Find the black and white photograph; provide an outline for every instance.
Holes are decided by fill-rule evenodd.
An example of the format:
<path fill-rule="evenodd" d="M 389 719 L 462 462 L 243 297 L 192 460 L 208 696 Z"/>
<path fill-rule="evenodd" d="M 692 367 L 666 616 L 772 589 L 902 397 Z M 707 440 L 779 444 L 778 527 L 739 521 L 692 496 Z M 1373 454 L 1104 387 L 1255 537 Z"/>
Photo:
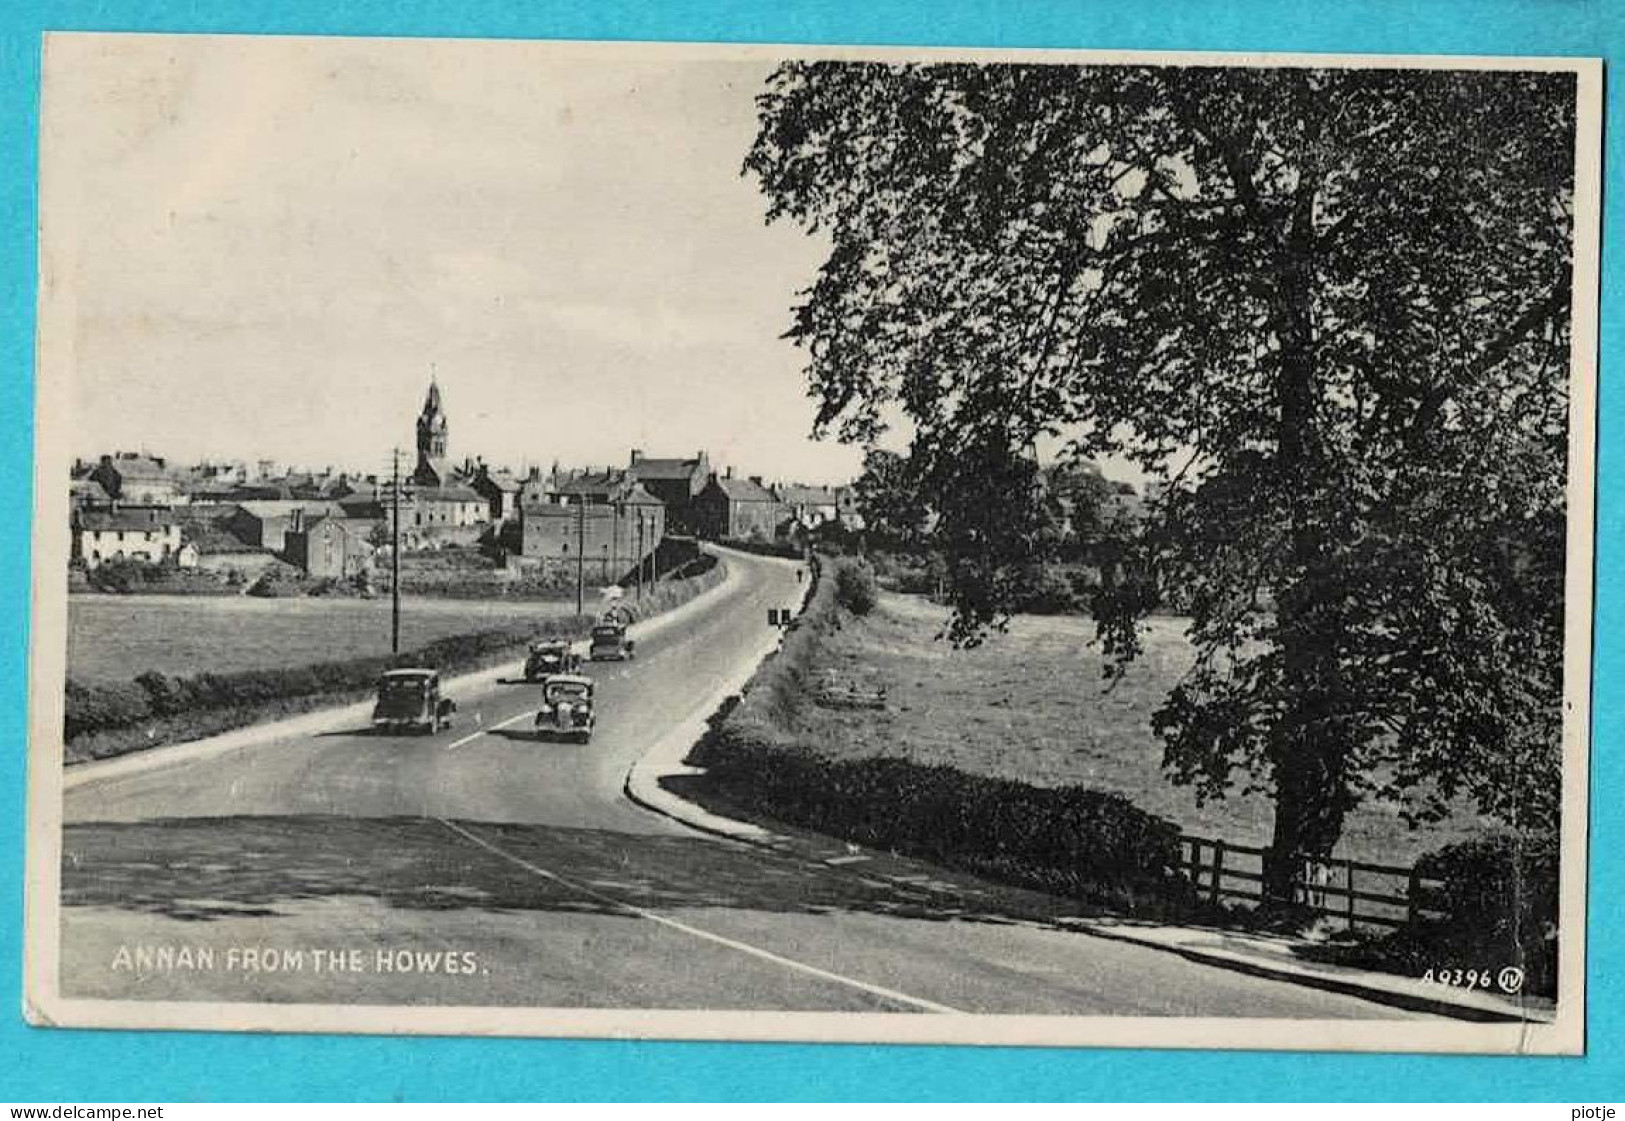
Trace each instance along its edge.
<path fill-rule="evenodd" d="M 1251 55 L 431 39 L 53 33 L 43 48 L 26 1012 L 38 1026 L 1082 1046 L 1583 1053 L 1601 68 L 1591 59 Z"/>

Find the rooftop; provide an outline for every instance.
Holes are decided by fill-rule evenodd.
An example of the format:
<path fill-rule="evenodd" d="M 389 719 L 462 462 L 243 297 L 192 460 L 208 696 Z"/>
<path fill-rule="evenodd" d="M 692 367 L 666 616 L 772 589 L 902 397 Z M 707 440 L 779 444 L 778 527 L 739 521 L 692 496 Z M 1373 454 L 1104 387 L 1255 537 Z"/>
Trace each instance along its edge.
<path fill-rule="evenodd" d="M 703 469 L 704 457 L 698 456 L 691 458 L 649 458 L 638 455 L 628 469 L 640 480 L 680 480 L 692 478 L 696 472 Z"/>
<path fill-rule="evenodd" d="M 83 529 L 99 532 L 110 531 L 150 531 L 156 529 L 166 529 L 175 525 L 175 517 L 167 508 L 149 507 L 121 508 L 84 510 L 78 515 L 78 524 Z"/>
<path fill-rule="evenodd" d="M 714 482 L 727 498 L 733 501 L 756 502 L 773 502 L 777 501 L 772 493 L 759 483 L 751 479 L 719 475 L 714 478 Z"/>

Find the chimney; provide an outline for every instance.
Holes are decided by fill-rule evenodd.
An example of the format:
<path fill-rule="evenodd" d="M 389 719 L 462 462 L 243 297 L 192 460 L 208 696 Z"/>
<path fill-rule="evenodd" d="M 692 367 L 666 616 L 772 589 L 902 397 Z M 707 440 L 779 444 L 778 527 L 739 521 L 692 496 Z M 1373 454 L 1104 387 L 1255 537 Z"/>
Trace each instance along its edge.
<path fill-rule="evenodd" d="M 759 475 L 751 475 L 748 480 L 759 487 L 763 485 L 763 476 Z"/>
<path fill-rule="evenodd" d="M 630 463 L 633 467 L 640 463 L 643 457 L 643 450 L 635 448 L 630 452 Z"/>
<path fill-rule="evenodd" d="M 725 468 L 724 478 L 732 480 L 734 473 L 733 467 L 730 465 Z"/>

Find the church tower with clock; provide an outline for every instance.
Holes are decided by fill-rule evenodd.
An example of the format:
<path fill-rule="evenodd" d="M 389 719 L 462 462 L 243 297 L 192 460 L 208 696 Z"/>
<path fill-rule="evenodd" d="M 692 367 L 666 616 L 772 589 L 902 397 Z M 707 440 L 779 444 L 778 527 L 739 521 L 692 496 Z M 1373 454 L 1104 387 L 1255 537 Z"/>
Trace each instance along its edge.
<path fill-rule="evenodd" d="M 437 382 L 432 379 L 422 410 L 417 420 L 417 464 L 411 480 L 419 486 L 442 487 L 451 483 L 451 469 L 447 459 L 448 437 L 448 424 Z"/>

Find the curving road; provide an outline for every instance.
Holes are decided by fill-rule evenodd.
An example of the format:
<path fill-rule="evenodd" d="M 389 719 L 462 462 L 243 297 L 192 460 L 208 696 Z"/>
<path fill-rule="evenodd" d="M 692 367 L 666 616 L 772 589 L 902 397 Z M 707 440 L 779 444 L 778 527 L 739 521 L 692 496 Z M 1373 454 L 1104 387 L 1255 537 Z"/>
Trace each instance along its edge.
<path fill-rule="evenodd" d="M 121 999 L 603 1008 L 1040 1013 L 1406 1019 L 1410 1014 L 1368 1002 L 1207 967 L 1156 950 L 1079 935 L 1034 919 L 994 887 L 929 871 L 930 891 L 864 873 L 863 863 L 805 861 L 701 834 L 636 807 L 621 794 L 625 773 L 667 730 L 693 717 L 760 647 L 768 609 L 794 603 L 798 590 L 791 565 L 730 553 L 730 580 L 696 609 L 641 642 L 635 662 L 590 666 L 599 683 L 600 723 L 591 745 L 536 743 L 528 734 L 537 686 L 502 682 L 464 699 L 457 726 L 434 736 L 386 737 L 360 727 L 275 739 L 223 754 L 80 782 L 67 793 L 63 869 L 62 995 Z"/>

